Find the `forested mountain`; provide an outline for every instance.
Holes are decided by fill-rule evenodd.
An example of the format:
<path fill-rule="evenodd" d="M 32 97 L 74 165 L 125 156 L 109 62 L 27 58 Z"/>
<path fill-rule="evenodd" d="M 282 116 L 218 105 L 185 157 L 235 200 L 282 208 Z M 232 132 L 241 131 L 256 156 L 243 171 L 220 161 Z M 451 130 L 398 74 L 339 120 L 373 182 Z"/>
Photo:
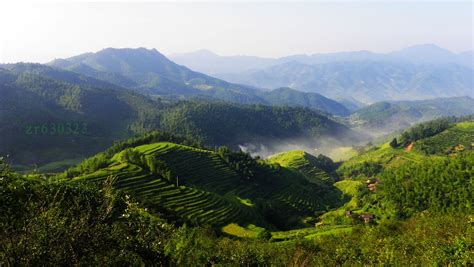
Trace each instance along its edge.
<path fill-rule="evenodd" d="M 143 96 L 126 90 L 119 90 L 103 88 L 104 82 L 67 72 L 57 72 L 47 67 L 39 70 L 34 66 L 30 67 L 35 70 L 31 72 L 18 72 L 18 69 L 27 65 L 8 66 L 14 71 L 2 69 L 0 81 L 0 117 L 3 125 L 0 129 L 1 134 L 0 147 L 2 155 L 10 155 L 13 162 L 34 163 L 44 163 L 50 161 L 78 157 L 105 148 L 115 139 L 122 138 L 157 127 L 159 122 L 157 119 L 158 111 L 162 105 Z M 52 72 L 44 75 L 39 74 L 44 70 Z M 145 124 L 138 124 L 145 121 L 148 128 L 140 128 Z M 48 77 L 53 77 L 57 74 L 62 77 L 54 79 Z"/>
<path fill-rule="evenodd" d="M 163 115 L 161 123 L 161 129 L 170 132 L 199 138 L 209 144 L 224 144 L 235 148 L 242 143 L 257 143 L 266 145 L 281 141 L 295 139 L 304 140 L 314 145 L 322 142 L 322 137 L 330 137 L 337 138 L 342 142 L 357 142 L 365 138 L 322 114 L 307 108 L 285 107 L 275 107 L 259 105 L 242 105 L 223 103 L 195 102 L 182 102 L 168 109 Z"/>
<path fill-rule="evenodd" d="M 345 116 L 349 115 L 350 111 L 342 104 L 333 100 L 327 98 L 322 95 L 315 93 L 303 92 L 299 91 L 289 88 L 278 88 L 261 94 L 268 104 L 269 103 L 273 105 L 279 105 L 298 106 L 312 108 L 321 110 L 332 114 L 341 116 Z"/>
<path fill-rule="evenodd" d="M 220 75 L 221 78 L 231 81 L 263 88 L 289 87 L 306 92 L 315 92 L 334 99 L 354 100 L 368 104 L 379 101 L 394 100 L 415 100 L 439 97 L 473 96 L 474 92 L 473 87 L 474 69 L 460 65 L 452 64 L 422 65 L 403 62 L 368 61 L 338 62 L 310 65 L 293 61 L 288 63 L 281 64 L 258 71 L 240 74 Z"/>
<path fill-rule="evenodd" d="M 168 59 L 155 49 L 148 50 L 144 48 L 132 49 L 120 49 L 109 48 L 93 53 L 88 53 L 65 59 L 59 59 L 49 63 L 51 65 L 112 82 L 123 87 L 127 87 L 142 93 L 153 95 L 164 95 L 176 97 L 196 95 L 200 94 L 213 96 L 220 99 L 229 100 L 242 103 L 246 103 L 250 102 L 257 103 L 262 101 L 253 95 L 256 89 L 250 87 L 233 84 L 193 71 L 183 66 L 178 65 Z"/>
<path fill-rule="evenodd" d="M 357 135 L 346 127 L 328 118 L 326 114 L 305 108 L 289 107 L 272 107 L 260 105 L 242 105 L 211 101 L 173 101 L 153 100 L 145 96 L 118 86 L 86 76 L 37 64 L 13 64 L 0 67 L 1 96 L 0 117 L 6 123 L 1 127 L 0 154 L 9 154 L 13 162 L 30 164 L 35 163 L 42 164 L 63 159 L 78 158 L 97 152 L 111 144 L 114 140 L 128 137 L 155 129 L 164 129 L 170 132 L 195 138 L 211 145 L 225 144 L 235 148 L 242 142 L 307 137 L 314 138 L 331 135 L 357 139 Z"/>
<path fill-rule="evenodd" d="M 401 101 L 379 102 L 360 109 L 354 112 L 351 116 L 351 121 L 353 125 L 366 129 L 374 129 L 386 132 L 391 132 L 399 129 L 406 128 L 415 123 L 426 121 L 441 117 L 452 116 L 462 116 L 474 114 L 474 99 L 467 97 L 456 97 L 454 98 L 440 98 L 428 100 L 410 101 Z"/>

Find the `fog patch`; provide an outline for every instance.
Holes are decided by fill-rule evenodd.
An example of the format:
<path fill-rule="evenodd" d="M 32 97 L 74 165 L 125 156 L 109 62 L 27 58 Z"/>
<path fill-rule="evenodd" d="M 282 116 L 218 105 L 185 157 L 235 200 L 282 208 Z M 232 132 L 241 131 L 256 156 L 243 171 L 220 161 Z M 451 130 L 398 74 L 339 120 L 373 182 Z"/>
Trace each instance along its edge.
<path fill-rule="evenodd" d="M 350 142 L 329 137 L 321 137 L 317 138 L 301 138 L 281 139 L 277 139 L 255 142 L 246 142 L 237 146 L 244 152 L 249 153 L 253 158 L 258 156 L 265 159 L 273 155 L 283 152 L 293 150 L 302 150 L 313 155 L 318 155 L 320 154 L 329 155 L 331 151 L 337 148 L 351 146 L 361 145 L 363 142 Z"/>

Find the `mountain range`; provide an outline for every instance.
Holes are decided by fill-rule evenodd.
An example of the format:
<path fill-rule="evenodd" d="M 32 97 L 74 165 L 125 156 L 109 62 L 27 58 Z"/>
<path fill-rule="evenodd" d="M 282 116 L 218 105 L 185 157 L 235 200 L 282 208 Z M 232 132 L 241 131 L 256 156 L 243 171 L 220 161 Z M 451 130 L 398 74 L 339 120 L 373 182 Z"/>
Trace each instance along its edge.
<path fill-rule="evenodd" d="M 338 62 L 365 61 L 378 61 L 409 62 L 417 64 L 449 63 L 458 64 L 470 67 L 474 67 L 473 51 L 471 50 L 460 53 L 454 53 L 448 50 L 432 44 L 421 44 L 412 46 L 399 50 L 387 53 L 377 53 L 364 50 L 360 51 L 327 53 L 303 54 L 290 55 L 278 58 L 269 58 L 253 56 L 221 56 L 208 50 L 203 49 L 188 53 L 170 54 L 169 58 L 179 64 L 184 65 L 194 70 L 211 75 L 219 76 L 221 74 L 239 73 L 258 70 L 294 61 L 311 65 Z"/>
<path fill-rule="evenodd" d="M 415 46 L 385 54 L 363 51 L 305 55 L 295 55 L 275 59 L 251 57 L 221 57 L 209 52 L 198 51 L 194 53 L 174 55 L 170 56 L 173 60 L 196 70 L 202 71 L 231 82 L 269 89 L 288 87 L 302 91 L 318 93 L 338 101 L 351 103 L 350 105 L 370 104 L 378 101 L 391 100 L 416 100 L 440 97 L 473 96 L 474 92 L 473 55 L 472 51 L 456 54 L 434 45 L 427 44 Z"/>
<path fill-rule="evenodd" d="M 252 86 L 247 86 L 231 83 L 200 73 L 191 70 L 186 67 L 176 64 L 154 49 L 149 50 L 144 48 L 132 49 L 120 49 L 108 48 L 95 53 L 87 53 L 65 59 L 57 59 L 48 64 L 51 66 L 92 77 L 115 85 L 124 88 L 130 89 L 143 94 L 178 99 L 188 98 L 217 99 L 242 104 L 287 104 L 293 106 L 298 105 L 321 110 L 338 115 L 348 115 L 348 110 L 342 105 L 317 93 L 302 93 L 295 91 L 285 90 L 286 94 L 282 94 L 281 90 L 274 92 L 266 92 Z M 307 97 L 311 99 L 301 101 Z M 292 99 L 298 101 L 293 103 Z"/>
<path fill-rule="evenodd" d="M 258 104 L 246 105 L 221 101 L 156 99 L 110 83 L 77 73 L 39 64 L 18 63 L 0 66 L 0 120 L 5 123 L 0 128 L 0 154 L 13 156 L 15 162 L 28 164 L 35 163 L 41 164 L 62 159 L 79 158 L 89 155 L 107 147 L 115 140 L 158 129 L 199 140 L 208 145 L 227 145 L 236 149 L 242 142 L 262 142 L 269 140 L 309 137 L 314 138 L 329 136 L 349 137 L 353 141 L 358 139 L 358 135 L 345 126 L 330 118 L 328 113 L 302 107 L 275 107 Z M 291 94 L 292 90 L 281 89 L 280 91 Z"/>
<path fill-rule="evenodd" d="M 472 79 L 472 70 L 459 64 L 417 65 L 411 63 L 355 61 L 343 63 L 339 62 L 311 65 L 295 62 L 273 67 L 280 75 L 287 71 L 289 79 L 298 80 L 302 85 L 310 83 L 303 74 L 309 70 L 334 77 L 329 80 L 319 80 L 314 87 L 319 88 L 329 84 L 338 90 L 324 90 L 325 95 L 337 96 L 334 92 L 342 91 L 345 97 L 342 104 L 317 93 L 300 91 L 287 87 L 279 87 L 273 90 L 261 90 L 255 87 L 231 83 L 196 72 L 173 62 L 154 49 L 116 49 L 108 48 L 95 53 L 88 53 L 66 59 L 58 59 L 47 65 L 24 63 L 0 65 L 0 119 L 6 123 L 0 128 L 0 153 L 15 155 L 17 163 L 39 163 L 68 158 L 80 158 L 103 149 L 115 140 L 158 129 L 199 140 L 209 145 L 227 145 L 235 149 L 242 145 L 272 145 L 283 140 L 303 140 L 312 147 L 325 136 L 349 140 L 352 144 L 368 138 L 352 131 L 338 119 L 332 118 L 330 114 L 347 117 L 362 104 L 361 98 L 368 102 L 377 99 L 389 99 L 399 96 L 449 96 L 466 94 L 465 87 Z M 395 130 L 413 123 L 442 116 L 456 116 L 474 113 L 471 98 L 456 97 L 418 102 L 381 102 L 357 111 L 349 118 L 352 125 L 377 129 L 381 124 Z M 84 133 L 57 134 L 57 127 L 73 127 L 86 124 Z M 418 78 L 434 85 L 428 90 L 418 83 L 404 79 L 417 72 L 424 72 Z M 402 87 L 410 84 L 410 90 L 393 91 L 391 87 Z M 270 79 L 275 86 L 286 80 L 275 77 Z M 406 64 L 411 64 L 411 73 L 407 74 Z M 363 81 L 364 87 L 355 85 L 357 80 Z M 393 76 L 386 76 L 387 72 L 397 73 Z M 380 87 L 381 80 L 387 85 Z M 443 85 L 452 89 L 445 91 Z"/>

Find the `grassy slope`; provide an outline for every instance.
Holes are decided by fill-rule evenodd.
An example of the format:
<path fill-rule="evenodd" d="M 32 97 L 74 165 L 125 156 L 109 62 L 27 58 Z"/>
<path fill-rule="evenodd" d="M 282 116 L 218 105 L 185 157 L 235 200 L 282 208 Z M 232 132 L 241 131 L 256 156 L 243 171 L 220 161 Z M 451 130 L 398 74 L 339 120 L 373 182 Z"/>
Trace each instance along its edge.
<path fill-rule="evenodd" d="M 321 182 L 325 182 L 331 179 L 328 173 L 318 167 L 315 157 L 301 150 L 294 150 L 280 153 L 270 157 L 268 160 L 271 163 L 278 163 L 280 166 L 290 168 L 298 171 L 304 175 L 308 181 L 317 184 L 321 184 Z"/>

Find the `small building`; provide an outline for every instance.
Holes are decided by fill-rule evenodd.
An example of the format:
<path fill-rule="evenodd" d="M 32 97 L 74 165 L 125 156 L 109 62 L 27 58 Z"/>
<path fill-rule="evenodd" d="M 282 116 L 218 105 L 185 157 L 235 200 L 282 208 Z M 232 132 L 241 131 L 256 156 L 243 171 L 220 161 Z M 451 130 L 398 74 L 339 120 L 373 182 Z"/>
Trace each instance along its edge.
<path fill-rule="evenodd" d="M 362 214 L 361 213 L 360 218 L 364 220 L 364 223 L 368 224 L 369 223 L 373 221 L 375 217 L 373 214 Z"/>
<path fill-rule="evenodd" d="M 368 189 L 370 190 L 368 191 L 375 192 L 376 190 L 376 188 L 379 183 L 380 183 L 380 179 L 376 178 L 372 178 L 374 179 L 370 179 L 366 181 Z"/>
<path fill-rule="evenodd" d="M 345 216 L 350 218 L 351 216 L 352 218 L 353 212 L 350 210 L 349 210 L 345 212 Z"/>

